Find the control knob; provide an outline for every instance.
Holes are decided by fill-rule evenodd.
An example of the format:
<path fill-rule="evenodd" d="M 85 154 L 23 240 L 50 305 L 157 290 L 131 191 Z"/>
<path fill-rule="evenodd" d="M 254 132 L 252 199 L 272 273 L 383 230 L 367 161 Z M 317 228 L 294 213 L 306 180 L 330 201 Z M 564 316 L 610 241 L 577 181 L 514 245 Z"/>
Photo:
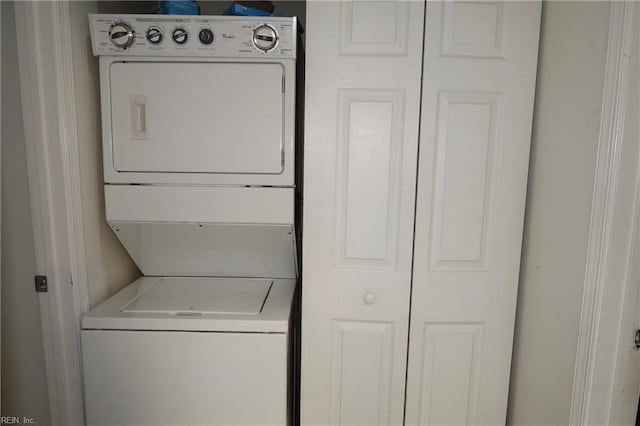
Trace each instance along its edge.
<path fill-rule="evenodd" d="M 173 31 L 172 35 L 172 39 L 178 44 L 181 45 L 185 44 L 188 40 L 188 32 L 183 28 L 177 28 Z"/>
<path fill-rule="evenodd" d="M 134 42 L 135 36 L 135 32 L 132 26 L 124 22 L 117 22 L 112 24 L 109 30 L 109 37 L 114 45 L 120 48 L 125 49 L 131 46 Z"/>
<path fill-rule="evenodd" d="M 265 24 L 257 27 L 253 32 L 253 43 L 256 48 L 264 52 L 267 52 L 273 49 L 276 45 L 278 41 L 278 37 L 277 33 L 275 29 L 269 25 Z"/>
<path fill-rule="evenodd" d="M 147 30 L 146 35 L 146 37 L 149 42 L 153 44 L 158 44 L 162 42 L 163 38 L 163 34 L 161 30 L 157 27 L 151 27 Z"/>
<path fill-rule="evenodd" d="M 214 40 L 214 36 L 213 32 L 209 29 L 205 28 L 206 29 L 201 29 L 198 36 L 201 43 L 205 45 L 210 45 Z"/>

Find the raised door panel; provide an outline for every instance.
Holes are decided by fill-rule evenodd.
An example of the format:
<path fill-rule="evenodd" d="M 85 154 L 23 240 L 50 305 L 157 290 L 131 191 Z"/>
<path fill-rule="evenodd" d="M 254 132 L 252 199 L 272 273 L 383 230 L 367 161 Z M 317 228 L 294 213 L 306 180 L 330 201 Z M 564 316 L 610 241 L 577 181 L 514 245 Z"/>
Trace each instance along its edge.
<path fill-rule="evenodd" d="M 471 323 L 427 323 L 423 328 L 421 354 L 422 358 L 421 395 L 418 418 L 420 424 L 431 424 L 435 425 L 446 424 L 475 424 L 479 394 L 480 354 L 481 354 L 483 325 Z"/>
<path fill-rule="evenodd" d="M 333 322 L 331 354 L 332 361 L 331 394 L 331 424 L 354 425 L 390 424 L 391 376 L 393 365 L 393 352 L 394 332 L 393 323 L 337 320 Z"/>
<path fill-rule="evenodd" d="M 338 118 L 336 194 L 336 266 L 350 268 L 377 268 L 394 269 L 397 265 L 399 197 L 402 153 L 404 90 L 340 89 L 338 93 Z"/>
<path fill-rule="evenodd" d="M 476 58 L 504 58 L 504 36 L 506 3 L 502 1 L 451 1 L 444 4 L 441 37 L 441 56 Z M 432 47 L 430 42 L 428 47 Z"/>
<path fill-rule="evenodd" d="M 406 424 L 432 425 L 449 424 L 505 424 L 527 175 L 541 5 L 536 2 L 427 2 L 422 96 L 420 150 L 416 209 L 414 260 L 407 383 Z"/>
<path fill-rule="evenodd" d="M 304 219 L 302 309 L 301 421 L 302 425 L 402 424 L 403 420 L 412 255 L 423 30 L 424 4 L 407 1 L 354 1 L 350 2 L 308 2 L 307 7 Z"/>
<path fill-rule="evenodd" d="M 431 237 L 430 246 L 430 267 L 434 270 L 485 270 L 487 265 L 490 210 L 494 172 L 496 140 L 496 124 L 499 108 L 500 93 L 484 92 L 443 92 L 438 93 L 437 115 L 436 154 L 434 167 L 433 214 L 430 226 Z"/>
<path fill-rule="evenodd" d="M 342 1 L 340 15 L 340 54 L 347 55 L 368 55 L 373 56 L 406 55 L 408 43 L 409 1 L 368 0 Z"/>

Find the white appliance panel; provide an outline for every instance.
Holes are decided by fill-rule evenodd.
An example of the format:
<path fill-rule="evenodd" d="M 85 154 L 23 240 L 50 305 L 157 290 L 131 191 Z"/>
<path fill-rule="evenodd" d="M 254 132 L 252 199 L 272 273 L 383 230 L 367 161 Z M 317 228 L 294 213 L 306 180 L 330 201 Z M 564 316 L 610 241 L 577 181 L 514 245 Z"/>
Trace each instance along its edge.
<path fill-rule="evenodd" d="M 286 425 L 289 399 L 287 386 L 288 368 L 288 334 L 174 332 L 160 331 L 82 330 L 82 339 L 87 426 L 108 425 Z"/>
<path fill-rule="evenodd" d="M 138 185 L 105 185 L 106 217 L 114 232 L 144 275 L 169 276 L 215 276 L 296 278 L 297 274 L 297 265 L 293 217 L 294 195 L 292 188 L 268 188 Z"/>
<path fill-rule="evenodd" d="M 182 57 L 253 57 L 262 59 L 266 57 L 295 58 L 297 37 L 297 19 L 293 17 L 250 17 L 246 16 L 164 15 L 157 14 L 145 15 L 123 15 L 89 14 L 94 56 L 107 55 L 130 56 L 140 55 Z M 275 46 L 266 51 L 257 47 L 253 37 L 255 29 L 267 25 L 274 29 L 278 35 Z M 110 36 L 112 25 L 124 23 L 133 31 L 131 44 L 124 49 L 115 45 Z M 177 29 L 186 30 L 187 38 L 185 44 L 179 44 L 172 40 L 172 32 Z M 198 38 L 200 31 L 209 29 L 213 34 L 213 41 L 209 44 L 204 43 Z M 160 33 L 160 40 L 151 41 L 149 35 L 150 30 Z"/>
<path fill-rule="evenodd" d="M 294 188 L 233 187 L 211 186 L 128 185 L 105 185 L 106 221 L 129 221 L 201 223 L 294 224 Z"/>
<path fill-rule="evenodd" d="M 291 314 L 297 274 L 293 211 L 295 140 L 295 18 L 249 18 L 126 16 L 94 15 L 90 17 L 94 53 L 100 57 L 100 78 L 106 215 L 110 226 L 145 275 L 81 317 L 86 419 L 88 425 L 137 425 L 182 424 L 237 425 L 291 424 Z M 261 47 L 266 38 L 256 38 L 269 26 L 279 37 L 271 48 Z M 214 33 L 213 41 L 195 37 L 205 30 Z M 176 29 L 183 33 L 184 43 L 176 38 Z"/>
<path fill-rule="evenodd" d="M 126 304 L 121 310 L 126 313 L 165 313 L 181 316 L 193 316 L 209 314 L 229 314 L 252 315 L 260 313 L 273 283 L 272 279 L 237 279 L 201 278 L 162 278 L 146 291 Z"/>
<path fill-rule="evenodd" d="M 284 144 L 284 66 L 278 63 L 170 62 L 112 62 L 109 68 L 111 105 L 111 127 L 114 168 L 118 171 L 135 172 L 217 173 L 254 174 L 279 174 L 283 172 Z"/>
<path fill-rule="evenodd" d="M 136 264 L 145 275 L 165 276 L 169 275 L 188 276 L 255 277 L 296 278 L 297 274 L 294 230 L 292 225 L 213 224 L 141 222 L 108 222 Z"/>
<path fill-rule="evenodd" d="M 176 286 L 198 278 L 184 277 L 157 277 L 145 276 L 138 279 L 81 317 L 81 326 L 83 330 L 145 330 L 260 333 L 287 333 L 290 327 L 291 305 L 296 285 L 296 279 L 269 279 L 269 287 L 266 296 L 259 290 L 248 297 L 264 300 L 258 313 L 246 314 L 247 307 L 235 303 L 235 308 L 220 308 L 224 302 L 198 301 L 202 305 L 206 305 L 207 309 L 203 309 L 199 315 L 179 315 L 180 311 L 176 310 L 176 306 L 183 306 L 188 302 L 193 301 L 196 296 L 187 294 L 180 296 L 182 302 L 172 302 L 163 297 L 178 289 L 167 291 L 162 290 L 145 303 L 147 308 L 152 308 L 147 312 L 126 311 L 126 307 L 134 300 L 143 297 L 159 283 L 166 280 L 167 287 Z M 229 286 L 219 291 L 211 290 L 210 292 L 234 302 L 252 281 L 260 288 L 262 279 L 225 278 L 208 278 L 210 286 Z M 212 312 L 217 310 L 234 310 L 237 312 Z M 186 294 L 190 289 L 185 289 Z"/>

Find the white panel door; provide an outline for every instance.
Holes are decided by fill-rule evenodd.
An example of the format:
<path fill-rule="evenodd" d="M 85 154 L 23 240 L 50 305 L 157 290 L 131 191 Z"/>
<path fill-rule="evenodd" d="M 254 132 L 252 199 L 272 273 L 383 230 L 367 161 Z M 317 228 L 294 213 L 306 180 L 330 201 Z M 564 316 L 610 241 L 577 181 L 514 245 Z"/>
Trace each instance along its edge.
<path fill-rule="evenodd" d="M 496 425 L 505 423 L 527 177 L 541 4 L 534 2 L 453 2 L 427 2 L 418 183 L 416 212 L 414 262 L 407 384 L 406 425 Z"/>
<path fill-rule="evenodd" d="M 326 2 L 307 2 L 307 21 L 306 102 L 302 330 L 301 419 L 303 425 L 373 425 L 402 424 L 403 420 L 412 254 L 424 6 L 421 2 L 399 1 L 360 1 Z"/>

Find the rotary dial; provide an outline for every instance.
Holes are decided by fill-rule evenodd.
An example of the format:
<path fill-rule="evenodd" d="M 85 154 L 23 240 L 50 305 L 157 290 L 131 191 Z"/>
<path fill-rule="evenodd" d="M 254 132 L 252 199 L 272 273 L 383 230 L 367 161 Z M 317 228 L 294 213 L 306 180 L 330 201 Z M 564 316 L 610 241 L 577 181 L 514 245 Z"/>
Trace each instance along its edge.
<path fill-rule="evenodd" d="M 172 39 L 178 44 L 181 45 L 185 44 L 188 40 L 189 35 L 188 34 L 187 30 L 183 28 L 177 28 L 173 31 L 172 35 Z"/>
<path fill-rule="evenodd" d="M 278 37 L 277 33 L 275 29 L 269 25 L 265 24 L 259 26 L 253 31 L 253 35 L 252 40 L 255 47 L 261 51 L 266 52 L 270 51 L 276 46 L 278 41 Z"/>
<path fill-rule="evenodd" d="M 149 42 L 153 44 L 159 44 L 162 42 L 163 38 L 163 33 L 161 29 L 157 27 L 153 26 L 148 29 L 146 33 L 146 37 Z"/>
<path fill-rule="evenodd" d="M 109 37 L 113 44 L 118 47 L 124 49 L 128 48 L 134 43 L 135 37 L 135 32 L 132 26 L 124 22 L 117 22 L 112 24 L 109 30 Z"/>

